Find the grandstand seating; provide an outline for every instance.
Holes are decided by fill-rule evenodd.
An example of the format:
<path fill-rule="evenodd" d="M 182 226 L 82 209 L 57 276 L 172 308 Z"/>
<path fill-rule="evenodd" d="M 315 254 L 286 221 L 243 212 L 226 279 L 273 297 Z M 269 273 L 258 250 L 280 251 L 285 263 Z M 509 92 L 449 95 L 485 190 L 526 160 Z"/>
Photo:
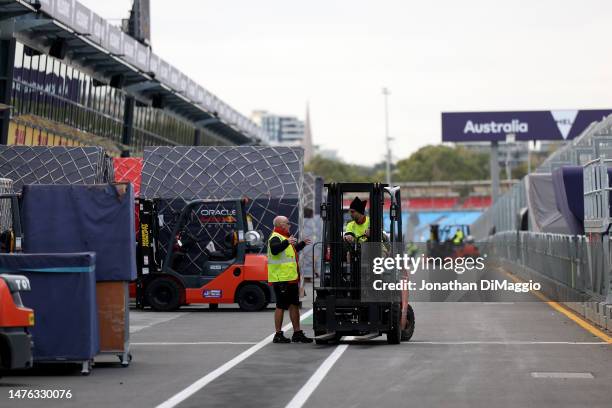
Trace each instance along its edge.
<path fill-rule="evenodd" d="M 449 209 L 454 207 L 458 203 L 459 199 L 458 197 L 419 197 L 417 198 L 412 198 L 408 199 L 408 204 L 407 208 L 412 209 Z"/>
<path fill-rule="evenodd" d="M 463 203 L 461 207 L 464 208 L 486 208 L 491 206 L 492 201 L 490 196 L 471 196 L 466 199 Z"/>

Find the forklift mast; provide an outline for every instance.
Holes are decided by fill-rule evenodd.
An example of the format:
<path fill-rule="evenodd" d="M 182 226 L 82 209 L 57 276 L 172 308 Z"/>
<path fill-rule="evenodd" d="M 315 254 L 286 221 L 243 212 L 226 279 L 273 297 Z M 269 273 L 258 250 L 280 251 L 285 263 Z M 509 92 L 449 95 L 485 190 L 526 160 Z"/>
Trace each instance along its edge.
<path fill-rule="evenodd" d="M 161 268 L 161 261 L 158 249 L 159 221 L 155 201 L 137 198 L 137 207 L 139 214 L 138 222 L 137 245 L 137 269 L 136 292 L 136 304 L 137 308 L 144 308 L 144 279 L 155 273 L 159 273 Z"/>
<path fill-rule="evenodd" d="M 323 206 L 324 229 L 323 234 L 326 245 L 328 267 L 321 269 L 326 272 L 321 286 L 338 289 L 340 293 L 348 289 L 352 295 L 358 293 L 360 282 L 358 259 L 352 258 L 349 275 L 343 267 L 345 258 L 344 227 L 344 220 L 343 201 L 345 193 L 357 194 L 362 193 L 368 193 L 368 200 L 370 224 L 370 242 L 381 241 L 383 229 L 382 221 L 384 196 L 382 191 L 386 185 L 366 183 L 332 183 L 323 185 L 327 188 L 327 202 Z M 326 262 L 325 256 L 321 259 Z"/>
<path fill-rule="evenodd" d="M 370 233 L 369 242 L 383 242 L 384 222 L 383 223 L 385 193 L 390 199 L 391 203 L 389 211 L 390 219 L 390 229 L 389 240 L 394 243 L 402 242 L 401 198 L 399 188 L 389 189 L 386 184 L 374 183 L 333 183 L 324 185 L 327 189 L 327 202 L 322 205 L 324 247 L 324 255 L 321 259 L 323 263 L 321 270 L 327 272 L 323 274 L 322 287 L 355 290 L 360 288 L 359 269 L 358 257 L 352 259 L 356 262 L 351 262 L 350 270 L 355 272 L 347 278 L 343 263 L 346 259 L 345 254 L 344 229 L 345 228 L 343 202 L 345 194 L 368 194 L 368 199 L 370 226 Z"/>
<path fill-rule="evenodd" d="M 0 252 L 7 253 L 20 252 L 22 251 L 23 233 L 21 222 L 19 202 L 19 195 L 15 193 L 5 193 L 0 195 Z"/>

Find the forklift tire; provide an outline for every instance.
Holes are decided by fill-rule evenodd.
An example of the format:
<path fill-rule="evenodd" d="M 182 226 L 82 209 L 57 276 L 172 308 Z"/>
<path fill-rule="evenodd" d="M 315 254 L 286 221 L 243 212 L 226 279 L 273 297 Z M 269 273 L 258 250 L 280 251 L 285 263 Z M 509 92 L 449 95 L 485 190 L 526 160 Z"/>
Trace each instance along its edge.
<path fill-rule="evenodd" d="M 259 285 L 255 284 L 245 284 L 239 291 L 237 298 L 237 302 L 240 308 L 244 311 L 252 312 L 261 310 L 267 306 L 267 302 L 266 295 L 264 291 Z"/>
<path fill-rule="evenodd" d="M 415 315 L 411 305 L 408 305 L 407 310 L 407 326 L 401 333 L 401 341 L 409 341 L 412 337 L 414 333 L 415 327 Z"/>
<path fill-rule="evenodd" d="M 177 282 L 169 278 L 157 278 L 152 281 L 146 286 L 145 293 L 145 298 L 147 302 L 153 310 L 165 312 L 177 310 L 180 306 L 181 288 Z"/>

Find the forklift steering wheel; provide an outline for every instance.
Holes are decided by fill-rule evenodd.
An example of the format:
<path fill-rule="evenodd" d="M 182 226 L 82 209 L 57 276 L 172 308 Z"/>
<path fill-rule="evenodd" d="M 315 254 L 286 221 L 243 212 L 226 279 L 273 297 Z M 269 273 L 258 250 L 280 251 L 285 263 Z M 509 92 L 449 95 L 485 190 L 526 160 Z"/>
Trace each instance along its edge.
<path fill-rule="evenodd" d="M 365 236 L 367 235 L 360 235 L 362 236 L 354 237 L 354 241 L 350 242 L 344 241 L 345 246 L 346 250 L 347 250 L 353 254 L 357 252 L 361 247 L 361 244 L 360 239 L 364 237 L 368 238 Z"/>

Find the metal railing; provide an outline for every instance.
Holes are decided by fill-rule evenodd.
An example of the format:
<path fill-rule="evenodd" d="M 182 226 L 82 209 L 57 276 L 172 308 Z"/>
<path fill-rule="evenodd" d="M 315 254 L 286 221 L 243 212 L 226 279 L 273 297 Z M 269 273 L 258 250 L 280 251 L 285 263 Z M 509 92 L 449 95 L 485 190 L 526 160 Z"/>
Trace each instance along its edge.
<path fill-rule="evenodd" d="M 596 236 L 588 237 L 580 235 L 576 236 L 560 234 L 538 233 L 523 231 L 505 232 L 496 234 L 485 241 L 482 246 L 486 249 L 488 256 L 504 260 L 524 268 L 528 268 L 567 287 L 587 295 L 594 300 L 606 301 L 610 288 L 610 252 L 612 243 L 608 236 Z"/>
<path fill-rule="evenodd" d="M 487 210 L 471 227 L 472 233 L 491 257 L 502 259 L 516 266 L 530 269 L 552 280 L 586 295 L 592 299 L 612 303 L 611 281 L 612 249 L 609 232 L 612 221 L 610 206 L 610 195 L 612 191 L 609 184 L 608 167 L 612 165 L 612 115 L 596 123 L 591 124 L 582 134 L 552 154 L 536 169 L 535 173 L 549 173 L 562 166 L 583 166 L 584 198 L 584 219 L 585 235 L 569 235 L 533 232 L 523 216 L 528 201 L 525 182 L 518 183 Z"/>
<path fill-rule="evenodd" d="M 600 157 L 585 164 L 583 168 L 584 202 L 584 225 L 586 233 L 591 232 L 603 233 L 607 232 L 612 221 L 610 216 L 609 195 L 612 190 L 609 186 L 608 167 L 608 163 L 612 163 L 612 159 L 604 159 Z"/>

